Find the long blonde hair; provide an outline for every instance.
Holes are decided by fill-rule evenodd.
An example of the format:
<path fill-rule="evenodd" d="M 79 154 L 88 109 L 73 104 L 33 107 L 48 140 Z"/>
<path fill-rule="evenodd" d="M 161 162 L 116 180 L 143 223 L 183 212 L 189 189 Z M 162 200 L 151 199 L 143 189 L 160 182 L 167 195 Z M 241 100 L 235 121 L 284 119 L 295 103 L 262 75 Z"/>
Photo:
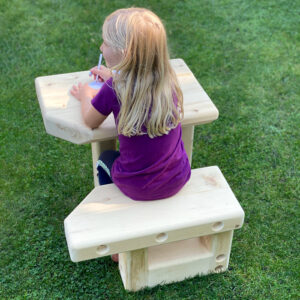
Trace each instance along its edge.
<path fill-rule="evenodd" d="M 118 133 L 127 136 L 132 136 L 145 134 L 145 127 L 150 138 L 166 134 L 178 125 L 183 116 L 183 97 L 175 73 L 170 65 L 166 34 L 164 27 L 160 19 L 152 12 L 143 8 L 129 8 L 127 9 L 119 9 L 107 17 L 103 25 L 102 33 L 104 41 L 115 51 L 122 53 L 122 58 L 120 63 L 114 67 L 117 71 L 113 76 L 114 87 L 120 102 L 120 112 L 118 118 Z M 174 104 L 174 95 L 176 95 L 178 101 Z"/>

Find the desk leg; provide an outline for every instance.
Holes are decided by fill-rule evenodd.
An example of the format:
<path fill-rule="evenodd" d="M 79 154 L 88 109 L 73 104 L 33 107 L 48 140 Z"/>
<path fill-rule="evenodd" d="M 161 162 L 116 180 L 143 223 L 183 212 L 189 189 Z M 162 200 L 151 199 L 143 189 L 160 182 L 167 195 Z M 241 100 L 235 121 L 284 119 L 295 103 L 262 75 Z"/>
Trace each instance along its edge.
<path fill-rule="evenodd" d="M 193 148 L 194 130 L 194 126 L 186 126 L 182 127 L 182 141 L 183 139 L 185 149 L 189 159 L 190 165 L 192 164 L 192 152 Z"/>
<path fill-rule="evenodd" d="M 99 142 L 93 142 L 91 143 L 92 153 L 93 168 L 94 180 L 94 185 L 95 187 L 99 186 L 99 183 L 97 174 L 97 170 L 96 165 L 98 160 L 101 153 L 107 150 L 116 150 L 116 139 L 112 139 L 112 140 L 103 141 Z"/>

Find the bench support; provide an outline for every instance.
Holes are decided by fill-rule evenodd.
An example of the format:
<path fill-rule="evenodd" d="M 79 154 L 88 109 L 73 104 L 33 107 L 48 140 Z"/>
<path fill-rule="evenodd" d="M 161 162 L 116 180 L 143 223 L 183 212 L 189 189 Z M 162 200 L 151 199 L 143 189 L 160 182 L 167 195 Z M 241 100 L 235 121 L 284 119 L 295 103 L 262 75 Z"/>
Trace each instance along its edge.
<path fill-rule="evenodd" d="M 128 290 L 135 291 L 147 286 L 148 280 L 148 248 L 142 249 L 121 253 L 119 255 L 119 268 L 124 287 Z"/>
<path fill-rule="evenodd" d="M 215 234 L 171 243 L 122 253 L 119 256 L 119 269 L 125 290 L 134 291 L 147 287 L 152 287 L 159 284 L 165 284 L 184 280 L 186 278 L 213 273 L 217 273 L 226 271 L 228 267 L 233 234 L 233 230 Z"/>

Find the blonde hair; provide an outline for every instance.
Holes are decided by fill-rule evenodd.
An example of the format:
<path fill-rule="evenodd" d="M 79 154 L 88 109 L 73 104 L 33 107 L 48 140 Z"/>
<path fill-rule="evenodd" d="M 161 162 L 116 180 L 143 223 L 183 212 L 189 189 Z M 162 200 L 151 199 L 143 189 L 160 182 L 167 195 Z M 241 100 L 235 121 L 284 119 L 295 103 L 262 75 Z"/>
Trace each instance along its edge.
<path fill-rule="evenodd" d="M 143 8 L 129 8 L 127 9 L 119 9 L 107 17 L 104 23 L 102 32 L 104 41 L 115 51 L 122 53 L 122 58 L 120 63 L 114 67 L 118 72 L 114 73 L 113 77 L 114 87 L 120 102 L 120 110 L 118 118 L 118 133 L 127 136 L 132 136 L 145 134 L 145 127 L 150 138 L 166 134 L 178 125 L 183 116 L 183 99 L 182 92 L 179 86 L 176 75 L 170 64 L 167 43 L 167 39 L 165 29 L 160 19 L 152 12 Z M 174 103 L 174 95 L 176 95 L 178 102 Z"/>

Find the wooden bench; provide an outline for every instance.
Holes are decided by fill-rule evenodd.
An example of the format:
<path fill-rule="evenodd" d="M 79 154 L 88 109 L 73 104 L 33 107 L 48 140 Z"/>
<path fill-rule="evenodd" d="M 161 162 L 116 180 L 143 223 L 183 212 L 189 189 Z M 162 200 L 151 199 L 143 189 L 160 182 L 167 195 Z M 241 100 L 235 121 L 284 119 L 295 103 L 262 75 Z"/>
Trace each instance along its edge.
<path fill-rule="evenodd" d="M 124 287 L 128 290 L 135 291 L 145 287 L 151 287 L 159 284 L 177 281 L 200 274 L 205 274 L 225 271 L 228 267 L 233 231 L 243 225 L 244 212 L 218 167 L 214 166 L 192 170 L 191 178 L 184 188 L 175 196 L 162 200 L 145 202 L 132 200 L 127 197 L 113 184 L 96 187 L 73 211 L 64 221 L 65 231 L 70 256 L 72 261 L 77 262 L 119 253 L 119 268 Z"/>

